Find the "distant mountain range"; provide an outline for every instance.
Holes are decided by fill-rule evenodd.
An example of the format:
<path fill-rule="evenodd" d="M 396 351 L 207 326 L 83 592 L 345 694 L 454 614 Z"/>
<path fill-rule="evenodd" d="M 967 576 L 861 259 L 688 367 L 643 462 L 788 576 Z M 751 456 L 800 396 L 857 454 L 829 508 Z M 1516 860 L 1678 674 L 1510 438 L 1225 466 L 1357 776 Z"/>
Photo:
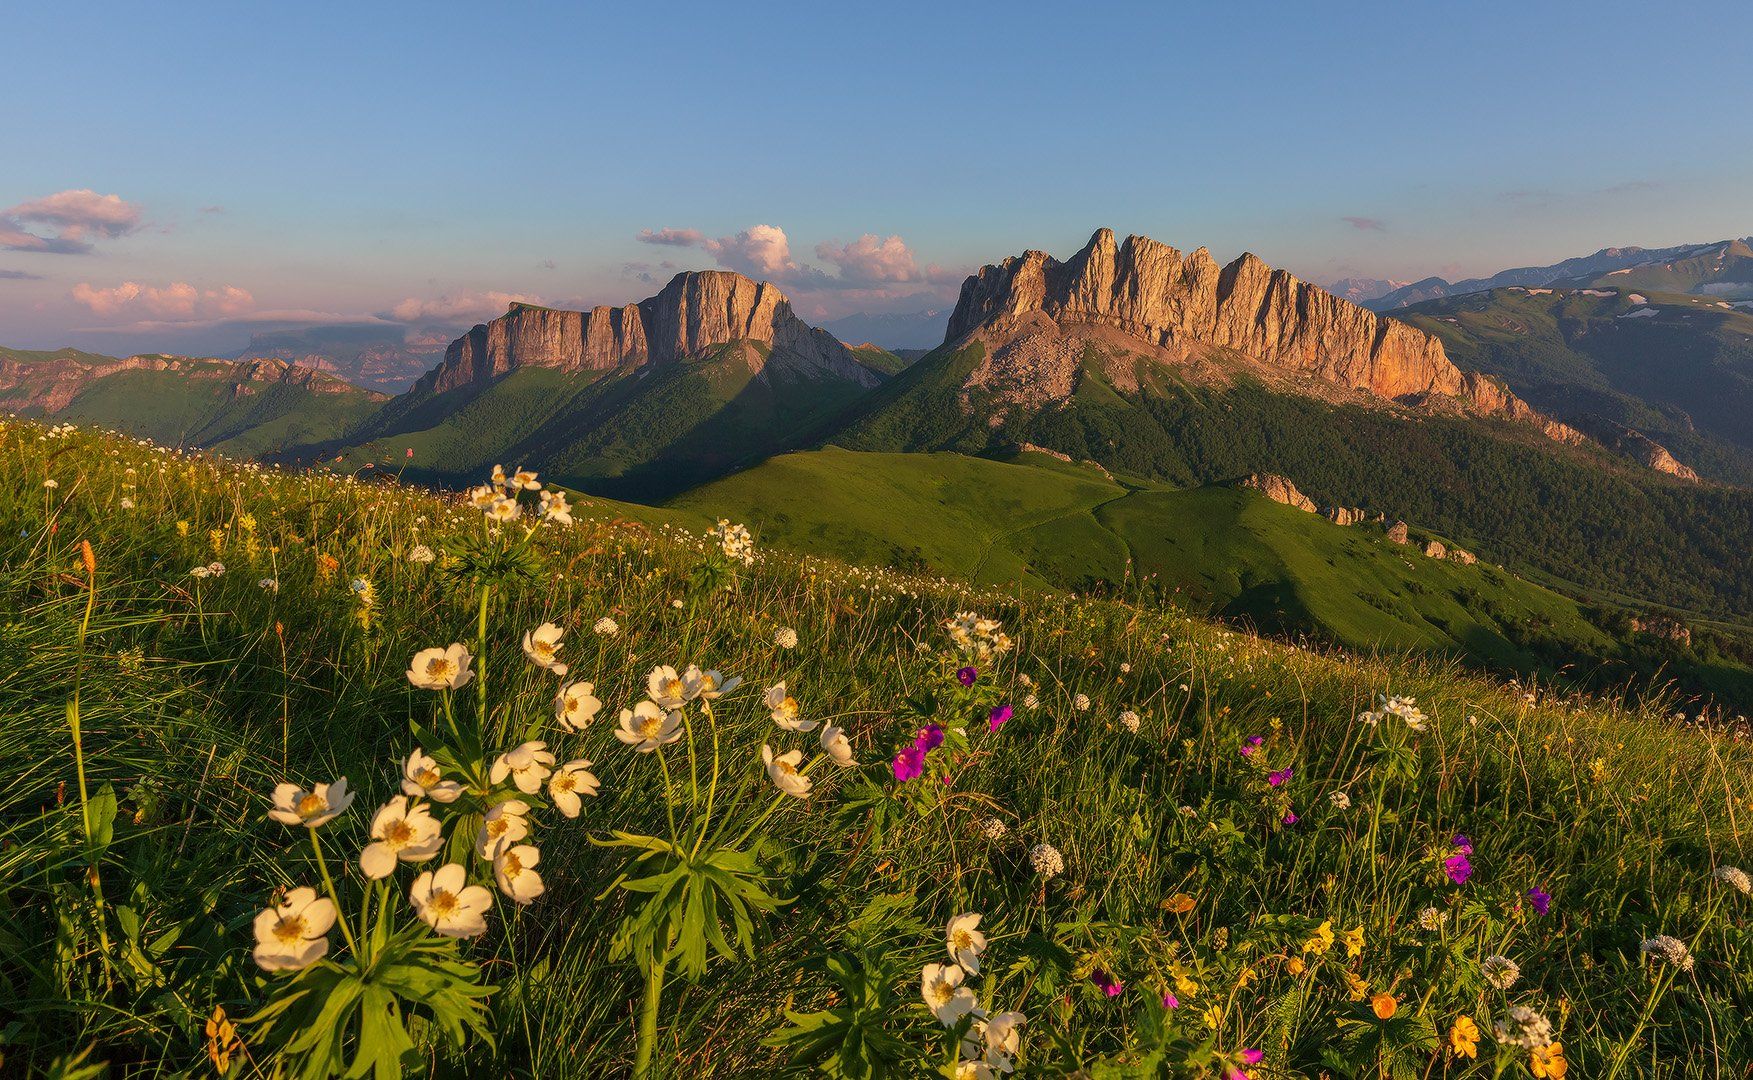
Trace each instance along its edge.
<path fill-rule="evenodd" d="M 1357 293 L 1352 299 L 1382 313 L 1429 300 L 1512 286 L 1537 287 L 1558 283 L 1582 286 L 1608 275 L 1634 273 L 1641 275 L 1636 283 L 1623 282 L 1630 287 L 1663 287 L 1663 291 L 1684 292 L 1719 290 L 1717 294 L 1753 299 L 1753 267 L 1742 262 L 1749 258 L 1752 238 L 1654 249 L 1635 247 L 1608 247 L 1588 255 L 1545 266 L 1512 268 L 1488 277 L 1451 282 L 1437 276 L 1407 284 L 1351 278 L 1335 284 Z"/>
<path fill-rule="evenodd" d="M 933 348 L 942 343 L 949 312 L 941 308 L 909 313 L 858 313 L 826 321 L 821 326 L 844 342 L 853 343 L 870 342 L 892 351 Z"/>
<path fill-rule="evenodd" d="M 1185 489 L 1259 472 L 1283 475 L 1341 520 L 1402 518 L 1519 572 L 1598 593 L 1721 613 L 1753 607 L 1753 552 L 1727 538 L 1753 533 L 1753 492 L 1693 480 L 1742 483 L 1746 422 L 1737 427 L 1741 319 L 1706 296 L 1680 302 L 1600 288 L 1542 315 L 1550 293 L 1485 293 L 1488 316 L 1432 309 L 1389 319 L 1246 255 L 1222 266 L 1209 255 L 1101 230 L 1065 262 L 1035 250 L 983 268 L 966 281 L 935 349 L 906 355 L 805 324 L 776 286 L 724 271 L 681 272 L 654 296 L 623 306 L 572 312 L 520 304 L 452 341 L 411 387 L 386 400 L 293 363 L 23 356 L 0 372 L 0 403 L 17 411 L 82 419 L 189 445 L 217 445 L 286 462 L 368 471 L 375 467 L 446 487 L 471 483 L 495 463 L 532 466 L 553 482 L 598 495 L 658 504 L 791 451 L 828 446 L 893 454 L 951 453 L 1004 459 L 1027 447 L 1102 470 L 1124 484 Z M 1701 286 L 1723 283 L 1743 256 L 1731 247 L 1634 269 Z M 262 338 L 258 350 L 351 352 L 361 372 L 382 341 L 361 335 Z M 1636 357 L 1688 353 L 1690 391 L 1638 382 Z M 1637 342 L 1624 357 L 1591 342 Z M 1587 344 L 1564 334 L 1574 324 L 1588 327 Z"/>
<path fill-rule="evenodd" d="M 393 324 L 366 323 L 325 325 L 280 329 L 256 333 L 245 349 L 236 354 L 236 358 L 274 358 L 321 370 L 361 387 L 396 394 L 404 390 L 442 358 L 445 348 L 455 333 L 439 328 L 411 329 Z"/>

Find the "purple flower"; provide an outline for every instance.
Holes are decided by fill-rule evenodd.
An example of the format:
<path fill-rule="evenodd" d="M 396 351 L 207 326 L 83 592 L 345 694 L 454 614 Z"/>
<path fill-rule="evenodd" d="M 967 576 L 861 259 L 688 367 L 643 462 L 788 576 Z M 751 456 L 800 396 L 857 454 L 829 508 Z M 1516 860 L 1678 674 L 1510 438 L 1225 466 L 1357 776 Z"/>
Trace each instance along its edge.
<path fill-rule="evenodd" d="M 1457 885 L 1464 884 L 1469 878 L 1474 870 L 1466 852 L 1458 851 L 1448 857 L 1444 862 L 1445 869 L 1450 880 Z"/>
<path fill-rule="evenodd" d="M 1177 997 L 1171 992 L 1165 991 L 1162 996 L 1162 1004 L 1165 1009 L 1174 1009 L 1178 1008 L 1180 1004 Z"/>
<path fill-rule="evenodd" d="M 995 732 L 1013 716 L 1012 706 L 1008 704 L 1002 704 L 992 709 L 988 717 L 989 730 Z"/>
<path fill-rule="evenodd" d="M 1281 822 L 1285 825 L 1294 825 L 1300 820 L 1297 814 L 1293 811 L 1289 811 L 1283 817 Z"/>
<path fill-rule="evenodd" d="M 1248 739 L 1240 751 L 1244 757 L 1251 756 L 1263 743 L 1263 737 L 1255 736 Z"/>
<path fill-rule="evenodd" d="M 1092 982 L 1105 993 L 1108 998 L 1118 997 L 1123 991 L 1123 984 L 1103 969 L 1097 968 L 1092 973 L 1090 977 Z"/>
<path fill-rule="evenodd" d="M 1462 854 L 1471 855 L 1473 852 L 1473 846 L 1469 838 L 1462 834 L 1456 834 L 1452 839 L 1452 843 Z"/>
<path fill-rule="evenodd" d="M 1293 767 L 1287 767 L 1279 771 L 1271 773 L 1268 778 L 1270 786 L 1275 787 L 1280 786 L 1291 778 L 1293 774 Z"/>
<path fill-rule="evenodd" d="M 942 728 L 934 724 L 919 730 L 914 746 L 920 750 L 922 755 L 941 746 L 944 740 L 944 732 Z"/>
<path fill-rule="evenodd" d="M 1247 1048 L 1240 1051 L 1238 1055 L 1240 1060 L 1244 1063 L 1250 1065 L 1260 1063 L 1264 1058 L 1264 1053 L 1262 1049 Z"/>
<path fill-rule="evenodd" d="M 978 676 L 978 669 L 972 666 L 964 666 L 955 673 L 957 679 L 963 687 L 972 687 Z"/>
<path fill-rule="evenodd" d="M 1549 912 L 1551 896 L 1540 887 L 1536 886 L 1529 889 L 1527 894 L 1533 907 L 1539 916 L 1546 916 Z"/>
<path fill-rule="evenodd" d="M 905 782 L 922 776 L 925 756 L 925 752 L 916 744 L 902 749 L 893 760 L 892 767 L 895 779 L 900 782 Z"/>

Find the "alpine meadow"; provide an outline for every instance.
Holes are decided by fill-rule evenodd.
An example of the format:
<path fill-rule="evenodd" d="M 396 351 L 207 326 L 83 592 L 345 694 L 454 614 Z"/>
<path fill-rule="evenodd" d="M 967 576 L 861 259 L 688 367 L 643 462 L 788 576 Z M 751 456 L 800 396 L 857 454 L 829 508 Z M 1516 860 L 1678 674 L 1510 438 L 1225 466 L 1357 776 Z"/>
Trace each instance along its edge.
<path fill-rule="evenodd" d="M 609 1080 L 1753 1080 L 1753 147 L 1731 136 L 1748 87 L 1722 45 L 1753 35 L 1753 12 L 1708 0 L 1671 12 L 1600 0 L 1585 18 L 1536 6 L 1262 5 L 1245 13 L 1186 3 L 828 6 L 474 4 L 146 7 L 101 1 L 11 13 L 0 95 L 0 298 L 0 1080 Z"/>

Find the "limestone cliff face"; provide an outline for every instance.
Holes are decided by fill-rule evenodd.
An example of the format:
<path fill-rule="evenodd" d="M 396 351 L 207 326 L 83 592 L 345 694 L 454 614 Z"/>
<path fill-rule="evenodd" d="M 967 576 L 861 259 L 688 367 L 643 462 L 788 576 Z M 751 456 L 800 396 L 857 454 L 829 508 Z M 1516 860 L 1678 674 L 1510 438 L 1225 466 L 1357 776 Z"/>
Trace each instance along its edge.
<path fill-rule="evenodd" d="M 1353 304 L 1246 254 L 1222 267 L 1202 247 L 1188 255 L 1143 236 L 1130 236 L 1118 244 L 1112 231 L 1102 228 L 1076 256 L 1063 263 L 1037 250 L 985 267 L 965 282 L 945 340 L 957 344 L 979 333 L 1001 333 L 1045 316 L 1060 328 L 1107 327 L 1163 348 L 1183 350 L 1195 346 L 1232 350 L 1260 362 L 1395 400 L 1452 399 L 1477 411 L 1537 422 L 1552 436 L 1567 441 L 1577 433 L 1544 420 L 1502 387 L 1454 367 L 1437 337 Z"/>
<path fill-rule="evenodd" d="M 1317 513 L 1317 505 L 1299 490 L 1288 478 L 1272 473 L 1254 473 L 1241 479 L 1236 486 L 1255 490 L 1272 500 L 1311 513 Z"/>
<path fill-rule="evenodd" d="M 678 273 L 658 295 L 621 307 L 596 307 L 589 311 L 565 311 L 518 304 L 496 320 L 477 326 L 451 344 L 443 361 L 416 384 L 414 393 L 438 393 L 490 379 L 522 367 L 547 367 L 577 372 L 606 371 L 623 365 L 675 360 L 697 356 L 717 346 L 735 342 L 757 343 L 771 347 L 766 358 L 750 349 L 750 363 L 776 362 L 795 375 L 847 378 L 869 387 L 882 380 L 879 374 L 859 363 L 850 351 L 827 332 L 808 326 L 793 313 L 788 299 L 774 286 L 727 271 Z"/>

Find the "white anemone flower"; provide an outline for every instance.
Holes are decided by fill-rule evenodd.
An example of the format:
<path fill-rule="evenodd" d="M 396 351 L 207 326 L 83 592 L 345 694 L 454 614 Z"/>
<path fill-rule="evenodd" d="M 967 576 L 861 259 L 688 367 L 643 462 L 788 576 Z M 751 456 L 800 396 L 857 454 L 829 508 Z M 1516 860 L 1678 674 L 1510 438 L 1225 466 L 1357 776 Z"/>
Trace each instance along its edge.
<path fill-rule="evenodd" d="M 520 514 L 521 508 L 517 500 L 496 494 L 486 512 L 488 517 L 493 521 L 502 524 L 514 521 Z"/>
<path fill-rule="evenodd" d="M 487 511 L 492 507 L 495 501 L 502 497 L 492 485 L 483 485 L 471 489 L 469 493 L 469 502 L 476 510 Z"/>
<path fill-rule="evenodd" d="M 616 738 L 639 752 L 650 752 L 663 745 L 677 741 L 681 736 L 682 713 L 672 710 L 667 711 L 649 701 L 641 701 L 632 709 L 621 710 L 618 728 L 613 732 Z"/>
<path fill-rule="evenodd" d="M 1014 1069 L 1014 1059 L 1019 1051 L 1021 1035 L 1020 1028 L 1026 1021 L 1026 1015 L 1020 1012 L 1011 1011 L 988 1016 L 983 1031 L 985 1060 L 999 1073 L 1011 1073 Z"/>
<path fill-rule="evenodd" d="M 700 692 L 699 668 L 690 668 L 686 676 L 672 666 L 660 665 L 650 671 L 647 678 L 648 695 L 653 702 L 666 709 L 676 709 L 693 699 Z"/>
<path fill-rule="evenodd" d="M 360 867 L 368 879 L 377 880 L 388 876 L 393 872 L 398 861 L 413 862 L 425 861 L 437 855 L 443 844 L 441 826 L 424 805 L 416 803 L 410 808 L 407 796 L 398 795 L 380 808 L 372 820 L 370 833 L 374 840 L 360 853 Z"/>
<path fill-rule="evenodd" d="M 599 780 L 588 769 L 592 763 L 586 759 L 575 759 L 560 766 L 549 780 L 549 794 L 558 809 L 568 818 L 576 818 L 581 811 L 581 795 L 596 796 L 600 788 Z"/>
<path fill-rule="evenodd" d="M 494 784 L 503 783 L 509 775 L 517 788 L 525 794 L 535 794 L 552 772 L 552 767 L 557 760 L 544 741 L 528 741 L 497 757 L 490 768 L 489 779 Z"/>
<path fill-rule="evenodd" d="M 561 627 L 551 622 L 546 622 L 534 630 L 524 634 L 522 646 L 525 656 L 535 665 L 558 675 L 564 675 L 568 669 L 567 665 L 558 661 L 557 655 L 562 645 L 561 639 L 564 632 Z"/>
<path fill-rule="evenodd" d="M 771 747 L 764 744 L 762 748 L 762 761 L 771 780 L 782 793 L 801 799 L 807 799 L 811 792 L 812 784 L 809 777 L 800 772 L 798 767 L 802 759 L 802 751 L 795 749 L 776 756 Z"/>
<path fill-rule="evenodd" d="M 540 490 L 542 485 L 537 478 L 537 474 L 534 470 L 518 469 L 512 477 L 510 486 L 515 486 L 525 490 Z"/>
<path fill-rule="evenodd" d="M 424 796 L 440 803 L 453 803 L 463 792 L 463 786 L 455 781 L 445 781 L 436 761 L 417 746 L 410 754 L 404 764 L 402 791 L 409 796 Z"/>
<path fill-rule="evenodd" d="M 268 971 L 290 971 L 301 970 L 325 956 L 329 946 L 327 935 L 336 920 L 336 908 L 328 897 L 320 897 L 309 886 L 291 889 L 279 905 L 262 910 L 253 921 L 256 944 L 253 956 L 258 966 Z"/>
<path fill-rule="evenodd" d="M 493 859 L 506 848 L 527 837 L 529 827 L 526 818 L 529 806 L 520 800 L 510 799 L 497 804 L 487 811 L 477 832 L 476 843 L 477 853 L 484 859 Z"/>
<path fill-rule="evenodd" d="M 978 928 L 982 918 L 980 913 L 969 913 L 956 916 L 950 920 L 946 928 L 947 947 L 950 956 L 967 974 L 978 974 L 980 970 L 980 957 L 987 947 L 987 938 Z"/>
<path fill-rule="evenodd" d="M 428 648 L 416 653 L 409 665 L 407 677 L 416 688 L 434 690 L 457 690 L 472 681 L 474 674 L 470 667 L 472 658 L 467 648 L 458 642 L 444 648 Z"/>
<path fill-rule="evenodd" d="M 502 465 L 496 463 L 493 467 L 490 476 L 492 485 L 503 488 L 509 486 L 507 474 Z"/>
<path fill-rule="evenodd" d="M 572 525 L 574 521 L 571 515 L 571 509 L 563 492 L 555 491 L 544 491 L 541 497 L 541 512 L 544 519 L 565 525 Z"/>
<path fill-rule="evenodd" d="M 765 689 L 763 701 L 776 725 L 785 730 L 799 732 L 809 732 L 818 726 L 818 721 L 801 719 L 801 707 L 795 698 L 788 693 L 786 684 L 782 682 Z"/>
<path fill-rule="evenodd" d="M 341 777 L 336 782 L 318 784 L 308 792 L 294 784 L 282 783 L 277 785 L 272 796 L 274 805 L 267 815 L 273 820 L 291 826 L 318 827 L 332 820 L 351 805 L 355 794 L 348 791 L 346 777 Z"/>
<path fill-rule="evenodd" d="M 849 740 L 841 728 L 831 725 L 825 725 L 819 737 L 821 748 L 837 766 L 852 767 L 857 765 Z"/>
<path fill-rule="evenodd" d="M 460 938 L 477 937 L 486 931 L 485 914 L 492 904 L 492 894 L 483 886 L 467 884 L 466 872 L 460 864 L 450 863 L 435 871 L 423 871 L 415 880 L 410 888 L 409 899 L 419 917 L 441 936 Z"/>
<path fill-rule="evenodd" d="M 565 686 L 557 696 L 555 705 L 556 719 L 562 727 L 575 732 L 583 730 L 601 709 L 602 703 L 594 694 L 594 683 L 587 681 L 578 681 Z"/>
<path fill-rule="evenodd" d="M 976 1008 L 976 997 L 963 983 L 965 975 L 962 969 L 954 964 L 933 964 L 923 966 L 921 982 L 921 995 L 924 1002 L 943 1026 L 952 1027 Z"/>
<path fill-rule="evenodd" d="M 683 675 L 683 680 L 698 687 L 697 695 L 700 699 L 709 701 L 717 699 L 734 691 L 741 685 L 742 679 L 737 676 L 728 677 L 716 670 L 701 670 L 697 665 L 691 665 Z"/>
<path fill-rule="evenodd" d="M 511 847 L 499 854 L 494 861 L 494 871 L 496 882 L 502 892 L 520 904 L 528 904 L 545 891 L 545 886 L 539 874 L 534 868 L 540 862 L 540 852 L 535 846 L 525 844 Z"/>

